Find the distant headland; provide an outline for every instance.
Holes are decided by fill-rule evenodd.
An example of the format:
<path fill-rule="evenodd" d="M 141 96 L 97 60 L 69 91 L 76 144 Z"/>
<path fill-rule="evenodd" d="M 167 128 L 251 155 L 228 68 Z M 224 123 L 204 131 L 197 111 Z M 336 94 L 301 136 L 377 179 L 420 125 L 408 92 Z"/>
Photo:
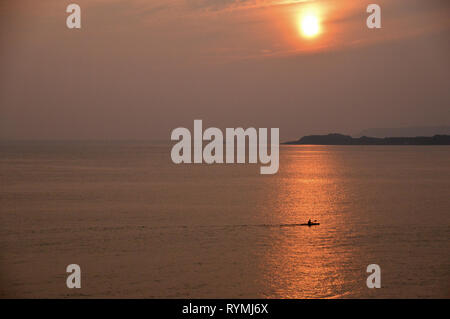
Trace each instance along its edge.
<path fill-rule="evenodd" d="M 335 134 L 321 135 L 313 135 L 305 136 L 296 141 L 281 143 L 287 145 L 450 145 L 450 135 L 436 135 L 428 137 L 424 136 L 410 137 L 388 137 L 382 138 L 362 136 L 358 138 L 354 138 L 348 135 L 333 133 Z"/>

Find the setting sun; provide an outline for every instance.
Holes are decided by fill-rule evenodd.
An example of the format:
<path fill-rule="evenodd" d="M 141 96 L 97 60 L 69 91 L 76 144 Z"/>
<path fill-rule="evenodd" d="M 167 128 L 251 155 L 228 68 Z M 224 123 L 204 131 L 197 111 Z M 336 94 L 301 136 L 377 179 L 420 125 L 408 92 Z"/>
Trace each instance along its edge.
<path fill-rule="evenodd" d="M 301 18 L 300 25 L 302 34 L 307 37 L 312 37 L 316 36 L 319 32 L 320 30 L 320 26 L 319 19 L 314 15 L 308 15 Z"/>

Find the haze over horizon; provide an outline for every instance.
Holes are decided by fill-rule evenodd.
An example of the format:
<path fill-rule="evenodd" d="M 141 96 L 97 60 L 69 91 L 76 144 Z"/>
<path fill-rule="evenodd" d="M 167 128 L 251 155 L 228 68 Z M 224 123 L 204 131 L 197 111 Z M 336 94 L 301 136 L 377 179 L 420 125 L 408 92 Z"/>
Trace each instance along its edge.
<path fill-rule="evenodd" d="M 384 127 L 445 126 L 450 124 L 450 100 L 448 74 L 450 67 L 449 23 L 450 3 L 442 0 L 376 1 L 382 8 L 382 30 L 370 30 L 365 26 L 367 2 L 346 0 L 290 1 L 264 0 L 233 1 L 179 0 L 165 1 L 119 0 L 77 1 L 82 10 L 82 30 L 68 30 L 65 25 L 67 2 L 53 0 L 42 3 L 28 1 L 5 1 L 0 4 L 0 69 L 0 139 L 168 139 L 172 129 L 181 126 L 192 128 L 194 119 L 202 119 L 205 127 L 280 127 L 280 140 L 293 140 L 305 135 L 335 132 L 352 135 L 370 128 Z M 298 26 L 302 13 L 313 10 L 322 24 L 318 35 L 310 39 L 303 37 Z"/>

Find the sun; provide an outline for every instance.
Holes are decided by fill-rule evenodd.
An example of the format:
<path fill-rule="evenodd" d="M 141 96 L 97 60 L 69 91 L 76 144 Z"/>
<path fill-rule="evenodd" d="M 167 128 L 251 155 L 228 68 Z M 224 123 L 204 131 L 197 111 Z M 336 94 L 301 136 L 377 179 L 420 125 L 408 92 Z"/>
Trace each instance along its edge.
<path fill-rule="evenodd" d="M 302 17 L 300 21 L 300 25 L 301 31 L 304 36 L 309 38 L 314 37 L 319 34 L 320 30 L 320 23 L 318 17 L 314 15 L 307 15 Z"/>

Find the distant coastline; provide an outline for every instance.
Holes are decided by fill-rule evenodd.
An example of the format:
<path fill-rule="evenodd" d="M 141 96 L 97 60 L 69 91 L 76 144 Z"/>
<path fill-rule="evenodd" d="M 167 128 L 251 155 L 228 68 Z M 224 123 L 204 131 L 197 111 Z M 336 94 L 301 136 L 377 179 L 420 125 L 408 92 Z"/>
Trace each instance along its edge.
<path fill-rule="evenodd" d="M 334 134 L 320 135 L 311 135 L 305 136 L 296 141 L 292 141 L 281 143 L 285 145 L 450 145 L 450 135 L 437 135 L 426 137 L 427 136 L 407 137 L 388 137 L 382 138 L 362 136 L 358 138 L 354 138 L 348 135 L 333 133 Z"/>

